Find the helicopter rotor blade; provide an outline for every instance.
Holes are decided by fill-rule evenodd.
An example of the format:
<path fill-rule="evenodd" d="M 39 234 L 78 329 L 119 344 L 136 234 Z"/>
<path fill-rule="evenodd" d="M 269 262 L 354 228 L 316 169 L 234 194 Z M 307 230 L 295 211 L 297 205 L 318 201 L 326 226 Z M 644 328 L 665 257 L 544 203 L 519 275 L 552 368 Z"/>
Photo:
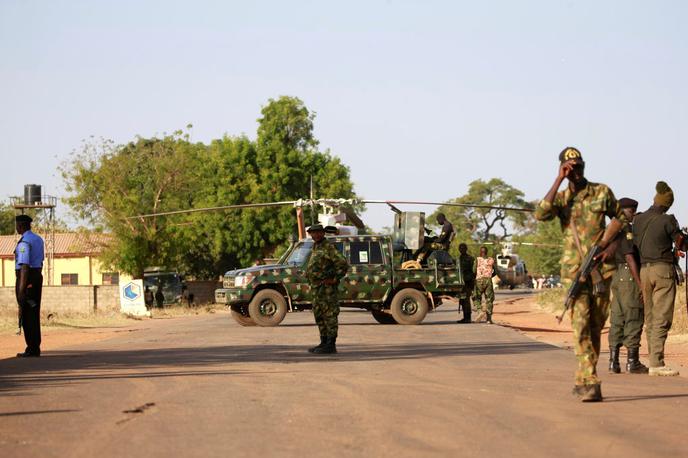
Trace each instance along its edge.
<path fill-rule="evenodd" d="M 211 211 L 217 211 L 233 209 L 255 208 L 283 206 L 290 205 L 294 206 L 299 201 L 282 201 L 280 202 L 259 203 L 253 204 L 240 204 L 224 206 L 200 208 L 156 213 L 147 214 L 128 217 L 125 219 L 148 218 L 158 216 L 166 216 Z"/>
<path fill-rule="evenodd" d="M 530 208 L 525 208 L 501 206 L 495 206 L 480 204 L 468 204 L 445 202 L 408 201 L 384 200 L 361 200 L 360 203 L 373 204 L 386 204 L 392 206 L 395 204 L 420 205 L 427 205 L 448 206 L 468 208 L 488 209 L 509 211 L 526 212 L 533 212 L 534 210 Z"/>

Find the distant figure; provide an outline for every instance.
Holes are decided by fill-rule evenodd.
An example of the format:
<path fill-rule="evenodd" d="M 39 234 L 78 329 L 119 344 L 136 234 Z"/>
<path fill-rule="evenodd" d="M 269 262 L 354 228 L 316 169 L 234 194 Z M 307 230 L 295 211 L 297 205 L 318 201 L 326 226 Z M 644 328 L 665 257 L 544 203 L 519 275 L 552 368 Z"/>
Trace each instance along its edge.
<path fill-rule="evenodd" d="M 492 324 L 493 303 L 495 298 L 492 278 L 494 267 L 494 258 L 488 256 L 488 251 L 486 246 L 480 247 L 479 256 L 476 260 L 476 278 L 474 302 L 480 313 L 478 320 L 484 315 L 486 316 L 486 323 Z M 482 299 L 483 295 L 485 296 L 486 306 L 482 308 Z"/>
<path fill-rule="evenodd" d="M 154 302 L 154 295 L 149 286 L 145 286 L 144 297 L 144 301 L 147 308 L 153 307 L 152 306 Z"/>
<path fill-rule="evenodd" d="M 263 263 L 262 259 L 258 258 L 254 260 L 253 266 L 259 266 L 263 265 Z"/>
<path fill-rule="evenodd" d="M 537 289 L 543 289 L 545 281 L 545 277 L 541 275 L 537 280 Z"/>
<path fill-rule="evenodd" d="M 158 285 L 155 295 L 155 299 L 157 307 L 163 307 L 164 305 L 164 295 L 162 291 L 162 285 Z"/>
<path fill-rule="evenodd" d="M 459 250 L 460 254 L 458 260 L 459 267 L 463 277 L 465 288 L 459 299 L 459 303 L 463 318 L 456 323 L 471 323 L 471 298 L 475 285 L 475 259 L 468 252 L 468 246 L 464 243 L 459 244 Z"/>

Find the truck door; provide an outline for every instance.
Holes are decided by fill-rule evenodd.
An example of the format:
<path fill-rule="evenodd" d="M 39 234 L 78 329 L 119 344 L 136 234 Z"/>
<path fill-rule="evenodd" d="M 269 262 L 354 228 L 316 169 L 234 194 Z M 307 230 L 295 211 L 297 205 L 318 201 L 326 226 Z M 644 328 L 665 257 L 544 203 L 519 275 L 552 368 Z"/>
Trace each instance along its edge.
<path fill-rule="evenodd" d="M 379 239 L 355 241 L 349 242 L 349 270 L 343 285 L 346 291 L 343 298 L 347 302 L 380 302 L 390 286 L 390 278 L 391 272 L 388 266 L 392 260 L 385 260 Z"/>

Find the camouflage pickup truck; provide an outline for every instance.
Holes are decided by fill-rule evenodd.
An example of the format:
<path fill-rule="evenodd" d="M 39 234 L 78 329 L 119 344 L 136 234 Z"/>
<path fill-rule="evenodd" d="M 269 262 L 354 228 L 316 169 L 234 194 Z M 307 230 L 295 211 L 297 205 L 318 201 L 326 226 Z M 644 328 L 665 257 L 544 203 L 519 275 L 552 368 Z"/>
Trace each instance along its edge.
<path fill-rule="evenodd" d="M 457 297 L 464 293 L 464 283 L 460 272 L 455 263 L 440 264 L 431 260 L 426 267 L 418 269 L 401 269 L 399 255 L 395 256 L 391 237 L 383 236 L 357 235 L 327 237 L 349 262 L 349 271 L 340 284 L 340 306 L 369 310 L 380 324 L 402 324 L 409 325 L 421 323 L 428 312 L 439 306 L 444 296 Z M 224 275 L 223 287 L 215 291 L 215 302 L 228 305 L 235 320 L 243 326 L 275 326 L 282 322 L 287 312 L 306 310 L 312 308 L 310 288 L 304 274 L 305 267 L 313 245 L 313 240 L 305 239 L 294 244 L 276 264 L 229 271 Z"/>

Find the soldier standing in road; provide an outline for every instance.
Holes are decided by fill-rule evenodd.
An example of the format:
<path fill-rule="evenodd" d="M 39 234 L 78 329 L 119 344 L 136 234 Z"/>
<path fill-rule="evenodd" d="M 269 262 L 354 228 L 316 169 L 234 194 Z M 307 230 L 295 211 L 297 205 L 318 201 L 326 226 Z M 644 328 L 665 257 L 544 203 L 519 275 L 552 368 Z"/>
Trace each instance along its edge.
<path fill-rule="evenodd" d="M 44 259 L 44 242 L 42 238 L 31 231 L 31 225 L 32 219 L 27 215 L 17 215 L 16 220 L 16 230 L 21 236 L 15 250 L 16 296 L 19 308 L 19 314 L 26 344 L 26 350 L 22 353 L 18 353 L 16 357 L 39 357 L 41 340 L 40 317 L 43 278 L 42 273 L 42 267 Z"/>
<path fill-rule="evenodd" d="M 481 246 L 479 250 L 479 255 L 476 260 L 475 292 L 474 299 L 476 307 L 480 313 L 478 321 L 485 315 L 487 324 L 492 324 L 492 318 L 494 298 L 494 289 L 492 280 L 494 269 L 494 258 L 488 256 L 488 251 L 485 246 Z M 482 299 L 483 295 L 485 296 L 486 306 L 482 308 Z"/>
<path fill-rule="evenodd" d="M 327 354 L 336 353 L 336 341 L 338 333 L 338 315 L 340 310 L 338 300 L 338 286 L 340 281 L 347 273 L 348 263 L 341 253 L 325 238 L 325 231 L 322 225 L 316 224 L 307 229 L 314 242 L 313 248 L 307 265 L 305 274 L 310 285 L 313 302 L 313 313 L 320 332 L 320 345 L 309 349 L 309 352 L 317 354 Z"/>
<path fill-rule="evenodd" d="M 535 217 L 542 222 L 558 218 L 563 232 L 564 248 L 561 261 L 561 277 L 566 286 L 569 286 L 580 268 L 584 257 L 589 249 L 602 238 L 606 225 L 605 217 L 618 218 L 624 223 L 625 218 L 613 193 L 606 185 L 590 182 L 584 177 L 585 164 L 579 151 L 575 148 L 567 147 L 559 155 L 560 164 L 557 178 L 544 198 L 535 209 Z M 607 318 L 609 309 L 609 287 L 615 266 L 605 262 L 600 270 L 602 284 L 598 296 L 593 293 L 592 279 L 588 278 L 583 289 L 573 304 L 571 317 L 574 336 L 574 349 L 578 364 L 573 392 L 585 402 L 602 401 L 601 383 L 596 368 L 600 353 L 601 333 Z M 613 243 L 601 255 L 602 261 L 606 261 L 613 251 Z M 564 179 L 568 179 L 568 186 L 562 191 L 558 191 Z"/>
<path fill-rule="evenodd" d="M 633 227 L 633 239 L 639 251 L 641 263 L 640 279 L 642 283 L 642 292 L 644 300 L 646 332 L 650 361 L 649 376 L 673 376 L 680 375 L 678 371 L 666 365 L 664 359 L 664 347 L 667 336 L 672 324 L 676 291 L 673 245 L 682 250 L 686 250 L 686 236 L 680 231 L 678 222 L 674 216 L 665 214 L 674 202 L 673 190 L 664 182 L 660 181 L 656 186 L 656 193 L 653 204 L 646 212 L 637 215 Z"/>
<path fill-rule="evenodd" d="M 464 289 L 459 300 L 459 303 L 463 316 L 457 323 L 471 323 L 471 299 L 475 286 L 475 259 L 467 251 L 467 246 L 464 242 L 459 245 L 459 254 L 458 263 L 464 283 Z"/>
<path fill-rule="evenodd" d="M 629 222 L 617 236 L 615 241 L 618 245 L 615 254 L 617 269 L 612 279 L 611 287 L 612 293 L 612 300 L 610 312 L 610 326 L 608 338 L 610 350 L 609 373 L 620 373 L 619 351 L 622 345 L 627 349 L 627 357 L 626 372 L 636 374 L 644 374 L 648 372 L 648 368 L 641 363 L 639 359 L 640 342 L 644 319 L 640 275 L 640 261 L 637 250 L 633 243 L 632 223 L 639 203 L 631 198 L 621 198 L 619 204 Z"/>

